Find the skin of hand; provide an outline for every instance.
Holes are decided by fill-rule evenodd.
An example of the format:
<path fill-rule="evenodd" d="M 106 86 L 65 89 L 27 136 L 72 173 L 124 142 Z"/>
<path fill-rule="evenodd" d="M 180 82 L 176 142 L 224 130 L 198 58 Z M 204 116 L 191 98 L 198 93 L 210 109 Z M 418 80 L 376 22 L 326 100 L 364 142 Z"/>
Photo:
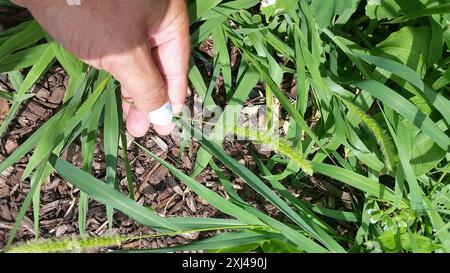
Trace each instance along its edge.
<path fill-rule="evenodd" d="M 81 5 L 70 5 L 64 0 L 13 0 L 14 3 L 27 8 L 48 33 L 64 47 L 84 62 L 98 69 L 105 70 L 111 74 L 120 82 L 122 95 L 125 99 L 123 105 L 123 110 L 128 132 L 133 136 L 138 137 L 144 136 L 151 126 L 148 117 L 149 113 L 169 102 L 175 115 L 181 113 L 186 98 L 188 63 L 190 47 L 189 34 L 189 19 L 185 0 L 81 0 Z M 152 125 L 160 135 L 169 135 L 174 126 L 172 122 L 163 126 Z"/>

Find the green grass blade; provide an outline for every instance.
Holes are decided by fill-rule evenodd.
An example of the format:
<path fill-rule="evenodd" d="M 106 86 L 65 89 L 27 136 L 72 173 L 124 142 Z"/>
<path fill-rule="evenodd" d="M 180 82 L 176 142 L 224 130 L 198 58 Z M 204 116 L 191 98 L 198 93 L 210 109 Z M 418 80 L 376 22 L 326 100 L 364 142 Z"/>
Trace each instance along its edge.
<path fill-rule="evenodd" d="M 450 3 L 444 3 L 446 4 L 435 5 L 422 8 L 418 11 L 413 12 L 395 19 L 389 22 L 391 24 L 396 24 L 410 20 L 411 20 L 432 15 L 445 14 L 449 14 L 450 12 Z"/>
<path fill-rule="evenodd" d="M 232 78 L 231 63 L 230 56 L 228 50 L 228 42 L 221 25 L 219 26 L 212 32 L 212 37 L 214 41 L 214 51 L 217 55 L 218 60 L 220 63 L 221 70 L 225 88 L 228 99 L 231 95 L 232 85 Z"/>
<path fill-rule="evenodd" d="M 209 203 L 221 211 L 236 218 L 242 222 L 247 224 L 258 225 L 264 225 L 260 220 L 244 210 L 221 197 L 206 187 L 202 185 L 187 175 L 183 173 L 177 169 L 154 154 L 144 147 L 136 143 L 136 145 L 149 155 L 155 159 L 170 171 L 193 191 L 196 193 Z"/>
<path fill-rule="evenodd" d="M 109 76 L 103 79 L 94 91 L 92 95 L 80 106 L 79 105 L 86 86 L 96 72 L 91 72 L 87 78 L 76 80 L 78 82 L 75 86 L 76 91 L 76 95 L 69 101 L 67 106 L 63 108 L 62 113 L 59 117 L 59 119 L 55 121 L 54 127 L 48 130 L 44 133 L 45 137 L 43 137 L 36 147 L 35 151 L 26 168 L 23 173 L 22 178 L 26 178 L 41 161 L 46 160 L 50 155 L 52 150 L 56 146 L 68 136 L 92 110 L 92 108 L 102 93 L 108 82 L 110 81 L 111 77 Z"/>
<path fill-rule="evenodd" d="M 188 8 L 189 11 L 191 24 L 200 20 L 201 20 L 204 15 L 211 9 L 218 5 L 222 0 L 203 0 L 200 4 L 196 1 L 190 1 Z"/>
<path fill-rule="evenodd" d="M 407 81 L 420 90 L 424 95 L 429 102 L 440 112 L 447 122 L 450 125 L 450 101 L 442 95 L 438 93 L 426 85 L 421 79 L 417 72 L 410 68 L 400 63 L 384 58 L 376 56 L 369 55 L 357 54 L 357 56 L 368 62 L 388 71 L 398 76 Z"/>
<path fill-rule="evenodd" d="M 7 248 L 10 246 L 14 239 L 16 235 L 22 221 L 31 203 L 35 193 L 40 187 L 42 185 L 39 183 L 33 183 L 20 209 L 15 222 L 12 230 L 10 231 L 9 236 L 6 247 Z M 41 177 L 44 171 L 44 167 L 38 169 L 39 173 L 35 173 L 37 177 Z M 44 181 L 40 179 L 41 183 Z"/>
<path fill-rule="evenodd" d="M 242 108 L 243 101 L 247 98 L 251 91 L 258 82 L 260 78 L 258 74 L 250 70 L 249 68 L 245 68 L 241 78 L 233 96 L 217 122 L 210 138 L 217 141 L 219 145 L 224 138 L 231 130 L 228 124 L 236 124 L 239 116 L 239 112 Z M 196 177 L 205 168 L 213 156 L 204 149 L 202 147 L 198 152 L 193 171 L 191 176 Z"/>
<path fill-rule="evenodd" d="M 118 154 L 119 142 L 119 118 L 118 114 L 117 105 L 116 90 L 114 82 L 110 81 L 105 90 L 106 94 L 105 110 L 104 119 L 104 128 L 103 132 L 104 140 L 104 148 L 106 163 L 106 182 L 109 186 L 118 190 L 117 171 Z M 107 212 L 108 224 L 110 232 L 112 231 L 113 213 L 113 207 L 107 205 Z"/>
<path fill-rule="evenodd" d="M 39 62 L 39 60 L 46 51 L 48 47 L 47 43 L 42 45 L 39 45 L 31 48 L 25 49 L 13 54 L 7 56 L 0 64 L 0 73 L 4 73 L 12 71 L 18 70 L 32 66 Z"/>
<path fill-rule="evenodd" d="M 125 121 L 121 118 L 119 117 L 123 117 L 123 113 L 121 105 L 122 105 L 122 101 L 121 98 L 119 98 L 117 107 L 118 111 L 120 136 L 120 140 L 122 152 L 122 158 L 124 162 L 124 165 L 125 169 L 128 188 L 129 194 L 131 199 L 134 200 L 136 199 L 135 194 L 135 189 L 133 175 L 130 163 L 128 152 L 128 144 L 126 131 L 125 126 Z"/>
<path fill-rule="evenodd" d="M 7 30 L 0 32 L 0 45 L 1 45 L 10 38 L 16 34 L 22 31 L 29 25 L 32 23 L 32 19 L 31 21 L 27 21 L 19 24 L 19 25 L 9 28 Z"/>
<path fill-rule="evenodd" d="M 47 40 L 55 55 L 55 56 L 64 69 L 69 75 L 71 78 L 75 78 L 75 79 L 79 78 L 82 74 L 83 70 L 83 63 L 72 54 L 65 49 L 53 39 L 51 37 L 47 36 Z"/>
<path fill-rule="evenodd" d="M 112 188 L 101 181 L 86 173 L 54 155 L 50 156 L 50 161 L 52 165 L 61 177 L 90 195 L 90 197 L 106 205 L 113 206 L 138 222 L 160 231 L 167 232 L 180 230 L 179 228 L 154 212 L 141 206 Z"/>
<path fill-rule="evenodd" d="M 27 25 L 24 29 L 13 36 L 3 43 L 0 47 L 0 63 L 2 63 L 4 59 L 8 55 L 13 52 L 24 48 L 35 43 L 43 38 L 44 38 L 44 32 L 36 21 L 33 21 Z"/>
<path fill-rule="evenodd" d="M 81 138 L 82 160 L 82 170 L 89 174 L 92 170 L 92 165 L 94 160 L 94 156 L 95 148 L 97 141 L 97 135 L 101 114 L 103 111 L 105 102 L 99 101 L 93 111 L 92 119 L 83 122 L 81 127 L 85 127 L 82 133 Z M 78 218 L 80 235 L 84 236 L 86 233 L 86 226 L 88 207 L 88 194 L 80 190 L 80 195 L 78 207 L 79 209 Z"/>
<path fill-rule="evenodd" d="M 421 214 L 423 210 L 423 201 L 424 194 L 422 190 L 419 185 L 413 169 L 410 163 L 411 157 L 411 143 L 409 134 L 408 130 L 401 120 L 399 120 L 397 115 L 393 116 L 391 114 L 391 120 L 388 119 L 386 114 L 384 114 L 385 119 L 388 121 L 387 124 L 396 144 L 398 151 L 401 166 L 402 170 L 398 171 L 405 175 L 407 181 L 409 186 L 410 196 L 410 204 L 412 208 L 416 213 Z M 395 201 L 398 203 L 398 196 Z M 393 127 L 397 128 L 394 131 Z M 394 111 L 388 111 L 392 113 Z"/>
<path fill-rule="evenodd" d="M 312 161 L 311 163 L 314 171 L 321 174 L 332 178 L 362 191 L 370 194 L 377 198 L 378 198 L 387 202 L 393 203 L 395 199 L 393 191 L 380 183 L 371 179 L 351 171 L 347 170 L 343 168 L 327 164 Z M 406 203 L 403 201 L 401 205 L 403 207 L 407 207 Z"/>
<path fill-rule="evenodd" d="M 431 222 L 433 226 L 436 231 L 436 237 L 441 241 L 442 245 L 447 253 L 450 252 L 450 233 L 446 224 L 443 220 L 430 201 L 426 196 L 424 199 L 424 203 L 425 209 L 427 213 L 431 220 Z"/>
<path fill-rule="evenodd" d="M 228 232 L 221 234 L 216 235 L 210 238 L 202 240 L 189 244 L 166 248 L 153 249 L 131 250 L 122 250 L 116 252 L 120 253 L 163 253 L 180 251 L 205 250 L 228 248 L 247 244 L 258 243 L 263 241 L 268 240 L 268 237 L 253 231 L 242 231 L 240 232 Z"/>
<path fill-rule="evenodd" d="M 54 57 L 53 52 L 48 47 L 47 49 L 38 61 L 29 72 L 26 77 L 22 84 L 17 92 L 17 96 L 21 97 L 32 88 L 34 84 L 35 84 L 54 61 Z M 22 102 L 15 102 L 8 113 L 7 118 L 3 122 L 0 127 L 0 137 L 3 136 L 12 120 L 22 104 Z"/>

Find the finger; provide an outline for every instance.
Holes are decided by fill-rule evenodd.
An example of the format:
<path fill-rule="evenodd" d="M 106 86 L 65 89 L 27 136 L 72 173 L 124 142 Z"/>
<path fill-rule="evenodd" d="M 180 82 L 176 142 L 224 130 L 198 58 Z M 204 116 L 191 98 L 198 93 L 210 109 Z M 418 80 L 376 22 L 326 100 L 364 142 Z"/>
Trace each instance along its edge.
<path fill-rule="evenodd" d="M 162 107 L 168 102 L 168 98 L 164 81 L 158 69 L 151 56 L 149 49 L 148 43 L 145 38 L 144 41 L 134 48 L 128 50 L 113 56 L 105 57 L 105 69 L 113 75 L 121 84 L 123 88 L 133 101 L 133 108 L 137 109 L 148 120 L 154 123 L 161 125 L 169 124 L 172 118 L 172 113 L 169 107 Z M 153 117 L 155 112 L 158 114 L 156 119 Z"/>
<path fill-rule="evenodd" d="M 129 92 L 122 85 L 121 89 L 122 97 L 122 101 L 123 117 L 127 125 L 126 125 L 128 133 L 134 137 L 143 137 L 149 129 L 150 125 L 146 117 L 141 114 L 133 105 L 134 104 Z"/>
<path fill-rule="evenodd" d="M 143 137 L 150 128 L 150 124 L 145 116 L 134 107 L 133 99 L 131 98 L 130 93 L 127 89 L 122 86 L 121 88 L 122 98 L 122 104 L 125 121 L 126 119 L 127 129 L 128 133 L 134 137 Z"/>
<path fill-rule="evenodd" d="M 147 117 L 135 108 L 134 107 L 130 107 L 126 121 L 128 133 L 134 137 L 139 138 L 145 136 L 150 127 L 150 123 L 147 119 Z"/>
<path fill-rule="evenodd" d="M 126 89 L 122 87 L 123 108 L 124 116 L 126 115 L 127 125 L 127 129 L 130 134 L 135 137 L 143 137 L 148 130 L 150 126 L 148 122 L 140 113 L 140 112 L 133 108 L 132 104 L 128 101 L 132 98 L 130 98 L 129 93 Z M 172 123 L 169 125 L 163 126 L 159 126 L 155 125 L 153 126 L 155 130 L 158 134 L 162 136 L 169 135 L 173 130 L 175 125 Z M 131 112 L 131 115 L 128 114 Z"/>
<path fill-rule="evenodd" d="M 173 112 L 177 115 L 181 113 L 186 99 L 187 89 L 187 78 L 190 47 L 189 24 L 189 20 L 187 12 L 183 12 L 166 28 L 160 33 L 150 34 L 150 43 L 153 48 L 152 52 L 153 58 L 161 73 L 163 79 L 167 87 L 168 97 L 171 104 Z M 176 2 L 179 4 L 182 2 Z"/>

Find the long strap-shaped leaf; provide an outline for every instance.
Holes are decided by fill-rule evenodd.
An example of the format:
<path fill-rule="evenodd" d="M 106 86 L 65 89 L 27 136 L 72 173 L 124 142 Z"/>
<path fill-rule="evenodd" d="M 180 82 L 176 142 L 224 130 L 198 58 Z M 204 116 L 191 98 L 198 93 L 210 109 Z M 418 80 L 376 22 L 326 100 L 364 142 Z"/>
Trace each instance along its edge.
<path fill-rule="evenodd" d="M 233 96 L 215 125 L 214 130 L 211 134 L 211 139 L 216 140 L 216 143 L 220 144 L 227 134 L 231 131 L 231 127 L 226 125 L 231 123 L 234 124 L 238 122 L 239 112 L 242 109 L 243 101 L 247 98 L 251 91 L 260 79 L 260 76 L 249 68 L 245 67 L 244 69 L 238 85 Z M 213 156 L 202 147 L 198 152 L 192 176 L 195 177 L 205 168 Z"/>
<path fill-rule="evenodd" d="M 119 253 L 163 253 L 179 251 L 200 250 L 206 250 L 226 248 L 261 242 L 270 239 L 266 236 L 253 231 L 242 231 L 240 232 L 229 232 L 221 234 L 202 240 L 189 244 L 172 247 L 153 249 L 131 250 L 122 250 L 116 251 Z"/>
<path fill-rule="evenodd" d="M 376 181 L 351 171 L 347 170 L 343 168 L 323 163 L 316 162 L 312 161 L 311 163 L 314 171 L 342 182 L 353 187 L 370 194 L 382 200 L 393 203 L 395 199 L 393 191 L 385 186 Z M 404 208 L 407 207 L 406 203 L 403 200 L 400 206 Z"/>
<path fill-rule="evenodd" d="M 184 183 L 192 190 L 200 196 L 209 203 L 221 211 L 236 218 L 241 221 L 247 224 L 251 224 L 264 226 L 264 223 L 259 220 L 258 218 L 236 205 L 226 200 L 203 185 L 199 183 L 192 178 L 182 172 L 157 156 L 144 147 L 136 143 L 136 145 L 149 155 L 151 156 L 168 169 Z"/>
<path fill-rule="evenodd" d="M 418 128 L 420 129 L 438 144 L 443 149 L 450 152 L 450 138 L 427 116 L 422 112 L 413 104 L 405 98 L 383 84 L 373 80 L 365 80 L 353 84 L 353 85 L 366 91 L 384 103 L 414 124 Z"/>
<path fill-rule="evenodd" d="M 0 64 L 0 73 L 3 73 L 13 71 L 19 71 L 24 68 L 33 66 L 33 65 L 37 64 L 49 46 L 48 44 L 45 44 L 25 49 L 13 54 L 11 54 L 4 58 Z"/>
<path fill-rule="evenodd" d="M 78 124 L 82 121 L 84 117 L 95 103 L 102 93 L 105 87 L 110 80 L 110 76 L 107 76 L 96 89 L 92 95 L 80 106 L 79 104 L 85 88 L 90 77 L 85 80 L 81 81 L 79 88 L 77 88 L 76 95 L 69 101 L 67 106 L 60 111 L 63 113 L 60 119 L 56 121 L 52 129 L 47 131 L 44 138 L 37 144 L 35 151 L 23 173 L 22 178 L 24 179 L 29 176 L 36 166 L 42 161 L 47 159 L 54 147 L 58 145 L 69 134 L 73 131 Z"/>
<path fill-rule="evenodd" d="M 30 71 L 17 92 L 17 95 L 20 97 L 26 94 L 40 78 L 48 68 L 52 64 L 54 60 L 54 55 L 51 49 L 47 48 L 39 60 L 33 67 Z M 10 123 L 13 119 L 16 113 L 20 108 L 23 102 L 19 100 L 19 102 L 14 103 L 6 118 L 0 127 L 0 137 L 5 133 Z"/>
<path fill-rule="evenodd" d="M 103 132 L 104 142 L 104 147 L 106 166 L 106 182 L 110 187 L 118 189 L 117 176 L 118 146 L 119 148 L 119 120 L 116 93 L 116 87 L 114 82 L 110 81 L 104 92 L 107 92 L 106 96 L 104 120 L 104 128 Z M 109 230 L 112 231 L 113 215 L 114 211 L 112 206 L 107 206 L 107 215 Z"/>
<path fill-rule="evenodd" d="M 392 73 L 411 83 L 414 87 L 418 88 L 432 105 L 440 112 L 447 122 L 450 125 L 450 101 L 442 95 L 437 92 L 426 85 L 415 71 L 409 67 L 395 61 L 380 57 L 376 56 L 361 54 L 355 54 L 359 57 L 366 61 Z"/>
<path fill-rule="evenodd" d="M 85 172 L 84 172 L 53 154 L 50 157 L 50 161 L 52 165 L 61 177 L 73 184 L 85 192 L 89 193 L 90 197 L 104 204 L 113 206 L 137 221 L 157 230 L 166 232 L 169 231 L 177 231 L 179 228 L 154 212 L 139 205 L 135 202 L 96 178 Z"/>
<path fill-rule="evenodd" d="M 13 52 L 22 49 L 39 41 L 44 37 L 44 32 L 36 21 L 32 21 L 21 31 L 16 34 L 3 43 L 0 47 L 0 62 L 2 62 L 4 58 Z"/>

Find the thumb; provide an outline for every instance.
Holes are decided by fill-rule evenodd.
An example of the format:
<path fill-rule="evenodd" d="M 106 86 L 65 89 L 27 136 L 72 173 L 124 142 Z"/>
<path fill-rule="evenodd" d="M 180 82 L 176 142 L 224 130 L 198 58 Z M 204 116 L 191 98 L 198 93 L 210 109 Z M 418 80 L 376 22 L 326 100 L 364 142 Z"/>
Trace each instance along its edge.
<path fill-rule="evenodd" d="M 170 124 L 173 116 L 170 106 L 165 84 L 160 72 L 151 55 L 149 46 L 146 42 L 117 56 L 113 57 L 109 63 L 107 70 L 121 83 L 123 90 L 127 90 L 126 96 L 130 98 L 133 102 L 133 107 L 146 117 L 149 122 L 155 125 L 163 126 Z"/>

